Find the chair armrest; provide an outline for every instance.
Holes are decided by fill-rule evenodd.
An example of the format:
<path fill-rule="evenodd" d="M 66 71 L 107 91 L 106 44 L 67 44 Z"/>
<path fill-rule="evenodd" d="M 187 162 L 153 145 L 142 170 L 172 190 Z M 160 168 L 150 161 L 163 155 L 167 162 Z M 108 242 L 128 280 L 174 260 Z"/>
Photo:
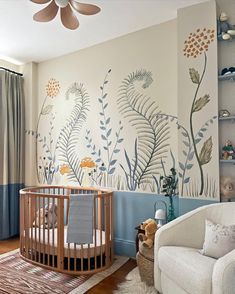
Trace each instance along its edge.
<path fill-rule="evenodd" d="M 206 207 L 201 207 L 184 215 L 178 218 L 163 226 L 157 231 L 155 235 L 154 252 L 154 280 L 155 288 L 162 294 L 161 283 L 161 272 L 158 263 L 158 252 L 161 246 L 181 246 L 197 248 L 202 248 L 203 243 L 204 239 L 205 225 Z"/>
<path fill-rule="evenodd" d="M 219 258 L 216 262 L 213 270 L 212 279 L 212 293 L 215 294 L 225 294 L 223 293 L 230 294 L 234 294 L 235 288 L 235 277 L 234 279 L 235 273 L 235 250 L 233 250 L 221 258 Z"/>

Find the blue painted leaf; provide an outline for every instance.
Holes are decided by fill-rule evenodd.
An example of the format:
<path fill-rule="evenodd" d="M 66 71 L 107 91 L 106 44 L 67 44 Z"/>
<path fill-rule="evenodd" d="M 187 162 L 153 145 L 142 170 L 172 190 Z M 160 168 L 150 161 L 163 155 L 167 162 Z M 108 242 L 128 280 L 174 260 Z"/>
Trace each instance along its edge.
<path fill-rule="evenodd" d="M 116 149 L 112 152 L 116 153 L 120 152 L 120 149 Z"/>
<path fill-rule="evenodd" d="M 101 154 L 101 150 L 99 148 L 98 152 L 98 156 L 102 155 Z"/>
<path fill-rule="evenodd" d="M 183 141 L 184 145 L 187 147 L 189 147 L 189 143 L 187 141 Z"/>
<path fill-rule="evenodd" d="M 88 140 L 88 138 L 89 137 L 85 136 L 85 139 Z"/>
<path fill-rule="evenodd" d="M 181 132 L 184 137 L 188 137 L 188 134 L 187 133 L 183 131 L 184 132 Z"/>
<path fill-rule="evenodd" d="M 123 126 L 122 127 L 121 125 L 120 130 L 123 130 Z"/>
<path fill-rule="evenodd" d="M 106 138 L 102 133 L 101 138 L 104 140 L 106 140 Z"/>
<path fill-rule="evenodd" d="M 104 113 L 100 112 L 99 114 L 102 116 L 104 116 Z"/>
<path fill-rule="evenodd" d="M 184 165 L 180 162 L 179 163 L 180 168 L 184 171 L 185 169 Z"/>
<path fill-rule="evenodd" d="M 213 125 L 213 119 L 212 119 L 210 121 Z"/>
<path fill-rule="evenodd" d="M 184 177 L 183 176 L 180 172 L 178 173 L 180 178 Z"/>
<path fill-rule="evenodd" d="M 111 69 L 109 69 L 108 72 L 109 74 L 111 71 Z"/>
<path fill-rule="evenodd" d="M 96 162 L 100 162 L 102 160 L 99 158 L 94 161 Z"/>
<path fill-rule="evenodd" d="M 107 80 L 103 83 L 106 84 L 108 83 L 108 80 Z"/>
<path fill-rule="evenodd" d="M 98 98 L 98 100 L 101 104 L 103 102 L 101 98 Z"/>
<path fill-rule="evenodd" d="M 185 179 L 184 182 L 184 183 L 188 183 L 190 181 L 190 177 L 189 177 Z"/>
<path fill-rule="evenodd" d="M 95 152 L 91 152 L 92 156 L 93 155 L 97 154 Z"/>
<path fill-rule="evenodd" d="M 103 108 L 106 109 L 108 105 L 108 103 L 106 103 Z"/>
<path fill-rule="evenodd" d="M 104 123 L 101 119 L 100 121 L 100 124 L 103 125 L 104 125 Z"/>
<path fill-rule="evenodd" d="M 101 85 L 100 89 L 103 90 L 103 87 Z"/>
<path fill-rule="evenodd" d="M 109 129 L 107 133 L 107 137 L 109 137 L 111 133 L 112 129 Z"/>
<path fill-rule="evenodd" d="M 204 132 L 208 129 L 206 128 L 202 128 L 201 131 Z"/>
<path fill-rule="evenodd" d="M 110 120 L 110 116 L 106 121 L 106 124 L 109 124 Z"/>
<path fill-rule="evenodd" d="M 47 147 L 46 146 L 46 144 L 43 144 L 43 148 Z"/>
<path fill-rule="evenodd" d="M 102 98 L 103 98 L 103 99 L 107 97 L 107 93 L 105 93 Z"/>
<path fill-rule="evenodd" d="M 116 161 L 117 162 L 116 158 L 115 160 L 113 160 L 110 162 L 110 166 L 115 165 Z"/>
<path fill-rule="evenodd" d="M 92 149 L 95 150 L 96 148 L 94 143 L 94 145 Z"/>
<path fill-rule="evenodd" d="M 115 167 L 114 167 L 107 173 L 109 174 L 113 174 L 115 170 Z"/>
<path fill-rule="evenodd" d="M 120 143 L 124 141 L 125 140 L 121 138 L 122 139 L 120 139 L 116 142 Z"/>
<path fill-rule="evenodd" d="M 213 116 L 213 119 L 216 119 L 217 117 L 218 116 Z"/>
<path fill-rule="evenodd" d="M 119 134 L 116 132 L 115 134 L 118 139 L 119 135 Z"/>
<path fill-rule="evenodd" d="M 199 137 L 203 138 L 203 134 L 204 133 L 200 132 L 198 133 Z"/>
<path fill-rule="evenodd" d="M 109 149 L 105 146 L 103 146 L 104 150 L 108 150 Z"/>
<path fill-rule="evenodd" d="M 183 154 L 186 156 L 187 156 L 187 152 L 183 150 Z"/>
<path fill-rule="evenodd" d="M 179 125 L 177 125 L 178 130 L 182 127 Z"/>
<path fill-rule="evenodd" d="M 100 126 L 101 131 L 102 130 L 106 130 L 106 127 L 104 126 Z"/>
<path fill-rule="evenodd" d="M 188 159 L 190 161 L 193 159 L 194 155 L 194 151 L 193 151 L 189 154 Z"/>
<path fill-rule="evenodd" d="M 108 144 L 108 146 L 111 146 L 112 142 L 113 141 L 109 141 Z"/>
<path fill-rule="evenodd" d="M 51 156 L 46 157 L 49 158 L 47 159 L 51 161 L 52 159 L 52 157 Z"/>
<path fill-rule="evenodd" d="M 190 169 L 193 167 L 193 164 L 187 164 L 186 168 L 189 170 Z"/>
<path fill-rule="evenodd" d="M 199 138 L 195 140 L 195 144 L 198 144 L 201 140 L 201 138 Z"/>
<path fill-rule="evenodd" d="M 106 167 L 102 166 L 98 168 L 102 171 L 106 171 Z"/>

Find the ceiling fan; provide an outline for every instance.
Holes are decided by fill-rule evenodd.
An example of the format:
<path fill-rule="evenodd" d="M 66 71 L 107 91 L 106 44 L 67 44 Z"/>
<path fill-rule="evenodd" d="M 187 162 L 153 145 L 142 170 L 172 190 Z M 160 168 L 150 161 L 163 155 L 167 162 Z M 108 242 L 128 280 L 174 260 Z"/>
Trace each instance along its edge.
<path fill-rule="evenodd" d="M 79 22 L 77 18 L 72 9 L 72 8 L 81 14 L 86 15 L 92 15 L 97 14 L 101 10 L 98 6 L 91 4 L 87 4 L 75 1 L 76 0 L 29 0 L 31 1 L 38 4 L 45 4 L 50 2 L 50 4 L 38 12 L 34 14 L 33 18 L 35 21 L 42 22 L 48 22 L 52 20 L 56 17 L 58 11 L 60 8 L 60 15 L 62 23 L 66 28 L 73 30 L 77 29 L 79 26 Z"/>

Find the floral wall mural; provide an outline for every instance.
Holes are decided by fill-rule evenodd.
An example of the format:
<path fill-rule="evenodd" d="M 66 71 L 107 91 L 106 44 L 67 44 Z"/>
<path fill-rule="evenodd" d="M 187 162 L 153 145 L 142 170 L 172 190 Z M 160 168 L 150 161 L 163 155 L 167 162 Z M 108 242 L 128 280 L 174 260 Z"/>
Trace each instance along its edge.
<path fill-rule="evenodd" d="M 218 111 L 217 90 L 216 46 L 215 37 L 215 19 L 210 16 L 208 19 L 204 19 L 203 26 L 199 28 L 195 25 L 200 13 L 199 9 L 186 8 L 179 12 L 179 50 L 178 54 L 179 62 L 179 94 L 178 101 L 179 105 L 183 106 L 184 110 L 179 110 L 178 124 L 179 136 L 179 176 L 180 180 L 179 193 L 182 197 L 197 198 L 205 198 L 219 199 L 218 174 L 219 169 L 218 150 L 218 120 L 217 115 Z M 213 3 L 205 3 L 205 11 L 215 8 Z M 187 28 L 184 26 L 189 17 L 195 20 Z"/>
<path fill-rule="evenodd" d="M 159 180 L 160 176 L 165 170 L 166 161 L 173 160 L 175 165 L 175 155 L 171 152 L 169 118 L 177 118 L 168 114 L 163 115 L 155 99 L 145 94 L 145 90 L 154 83 L 151 72 L 145 69 L 137 70 L 124 77 L 117 88 L 116 107 L 112 106 L 113 100 L 109 97 L 108 86 L 112 87 L 110 78 L 111 70 L 110 68 L 105 75 L 101 85 L 97 91 L 97 114 L 92 113 L 90 107 L 91 98 L 84 84 L 77 82 L 72 83 L 65 91 L 60 86 L 60 82 L 53 78 L 49 79 L 45 88 L 46 95 L 40 110 L 35 131 L 30 130 L 26 133 L 31 135 L 37 144 L 36 162 L 38 179 L 39 184 L 57 184 L 62 181 L 68 184 L 88 185 L 94 185 L 110 187 L 120 190 L 156 192 L 160 194 Z M 70 112 L 64 111 L 67 115 L 64 121 L 57 114 L 57 108 L 60 103 L 53 99 L 53 104 L 50 100 L 60 95 L 65 107 L 70 101 Z M 125 140 L 123 136 L 126 132 L 127 123 L 133 129 L 134 136 L 130 146 L 125 145 Z M 96 124 L 89 128 L 87 122 L 94 114 L 99 118 Z M 118 124 L 113 124 L 111 113 L 115 110 L 120 117 Z M 96 143 L 97 137 L 99 144 Z M 57 131 L 54 130 L 56 125 Z"/>

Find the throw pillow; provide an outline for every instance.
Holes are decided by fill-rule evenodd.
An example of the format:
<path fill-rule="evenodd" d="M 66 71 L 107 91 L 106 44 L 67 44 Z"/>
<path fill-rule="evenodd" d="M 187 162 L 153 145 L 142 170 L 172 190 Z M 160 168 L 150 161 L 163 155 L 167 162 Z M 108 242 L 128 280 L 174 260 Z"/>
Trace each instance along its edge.
<path fill-rule="evenodd" d="M 202 253 L 204 255 L 215 258 L 219 258 L 223 256 L 231 251 L 235 249 L 235 225 L 226 225 L 216 224 L 209 220 L 206 220 L 205 237 Z"/>

